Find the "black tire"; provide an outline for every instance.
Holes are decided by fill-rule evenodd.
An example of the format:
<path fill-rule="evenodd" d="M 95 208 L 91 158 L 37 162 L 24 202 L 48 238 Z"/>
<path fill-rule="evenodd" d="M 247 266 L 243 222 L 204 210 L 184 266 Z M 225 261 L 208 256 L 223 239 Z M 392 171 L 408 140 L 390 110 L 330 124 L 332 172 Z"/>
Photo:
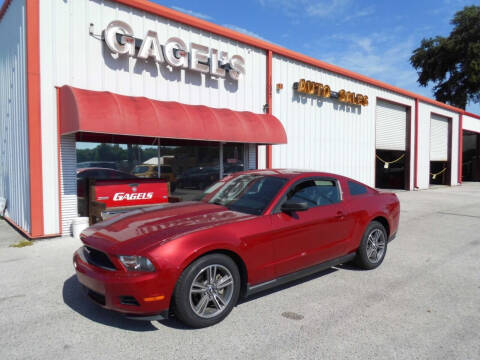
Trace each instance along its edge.
<path fill-rule="evenodd" d="M 372 221 L 368 226 L 362 238 L 355 260 L 356 265 L 364 269 L 370 270 L 376 268 L 381 265 L 385 257 L 386 251 L 387 251 L 388 239 L 387 233 L 385 227 L 379 221 Z M 382 245 L 383 247 L 380 255 L 378 250 Z M 378 235 L 380 237 L 375 241 L 371 241 Z"/>
<path fill-rule="evenodd" d="M 199 258 L 187 267 L 178 279 L 174 293 L 174 311 L 177 318 L 186 325 L 195 328 L 201 328 L 211 326 L 223 320 L 231 311 L 236 304 L 240 293 L 241 284 L 241 280 L 238 268 L 234 261 L 229 257 L 223 254 L 213 253 Z M 213 268 L 217 270 L 220 278 L 215 275 L 215 282 L 210 282 L 207 278 L 206 282 L 202 282 L 198 279 L 203 279 L 203 276 L 208 277 L 212 272 L 208 271 Z M 226 282 L 225 280 L 222 285 L 220 280 L 226 279 L 231 276 L 233 284 L 218 290 L 216 285 L 223 286 Z M 200 284 L 208 290 L 197 288 L 199 294 L 191 292 L 194 279 L 196 284 Z M 205 301 L 208 301 L 204 311 L 198 310 Z M 222 300 L 226 302 L 224 307 L 221 308 Z M 205 316 L 199 316 L 200 312 Z M 203 300 L 206 295 L 207 300 Z M 214 314 L 216 310 L 219 314 Z"/>

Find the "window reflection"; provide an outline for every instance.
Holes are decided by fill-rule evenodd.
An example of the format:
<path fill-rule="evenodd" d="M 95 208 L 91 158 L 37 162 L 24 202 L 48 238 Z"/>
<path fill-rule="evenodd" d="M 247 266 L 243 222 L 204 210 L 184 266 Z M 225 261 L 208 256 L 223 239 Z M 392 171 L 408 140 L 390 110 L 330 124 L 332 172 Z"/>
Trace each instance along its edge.
<path fill-rule="evenodd" d="M 190 200 L 198 198 L 206 188 L 218 181 L 220 177 L 244 170 L 244 145 L 228 143 L 220 145 L 220 143 L 204 143 L 194 142 L 190 145 L 185 142 L 178 146 L 168 146 L 125 144 L 93 143 L 77 142 L 77 165 L 78 173 L 83 172 L 91 178 L 96 179 L 97 171 L 86 171 L 86 169 L 112 169 L 121 173 L 123 177 L 142 178 L 160 178 L 169 182 L 171 195 L 177 197 L 181 200 Z M 222 164 L 220 162 L 221 146 L 223 147 Z M 112 172 L 103 171 L 104 175 Z"/>

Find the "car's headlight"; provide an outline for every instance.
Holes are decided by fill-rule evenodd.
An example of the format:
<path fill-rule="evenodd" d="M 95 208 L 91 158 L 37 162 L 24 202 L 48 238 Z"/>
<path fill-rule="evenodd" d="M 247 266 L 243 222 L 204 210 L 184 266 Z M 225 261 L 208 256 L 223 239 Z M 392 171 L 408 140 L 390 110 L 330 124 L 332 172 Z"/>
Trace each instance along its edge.
<path fill-rule="evenodd" d="M 155 268 L 151 261 L 148 258 L 140 256 L 119 256 L 119 259 L 128 271 L 142 271 L 151 272 L 155 271 Z"/>

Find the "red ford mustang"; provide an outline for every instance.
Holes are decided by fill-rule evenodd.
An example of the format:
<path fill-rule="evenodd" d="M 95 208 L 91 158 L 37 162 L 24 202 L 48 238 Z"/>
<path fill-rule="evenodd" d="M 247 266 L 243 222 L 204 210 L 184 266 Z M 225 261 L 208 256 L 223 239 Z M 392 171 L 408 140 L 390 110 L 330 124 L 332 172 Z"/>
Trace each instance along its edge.
<path fill-rule="evenodd" d="M 395 236 L 398 227 L 400 207 L 396 194 L 379 192 L 351 179 L 333 174 L 288 170 L 258 170 L 234 174 L 208 188 L 201 201 L 167 204 L 119 215 L 89 228 L 82 233 L 81 238 L 84 244 L 74 255 L 74 264 L 78 279 L 85 287 L 90 298 L 104 307 L 141 319 L 150 320 L 163 318 L 173 312 L 178 319 L 191 327 L 203 327 L 215 324 L 227 316 L 235 305 L 240 295 L 244 296 L 353 260 L 362 268 L 373 269 L 380 265 L 385 257 L 388 242 Z"/>

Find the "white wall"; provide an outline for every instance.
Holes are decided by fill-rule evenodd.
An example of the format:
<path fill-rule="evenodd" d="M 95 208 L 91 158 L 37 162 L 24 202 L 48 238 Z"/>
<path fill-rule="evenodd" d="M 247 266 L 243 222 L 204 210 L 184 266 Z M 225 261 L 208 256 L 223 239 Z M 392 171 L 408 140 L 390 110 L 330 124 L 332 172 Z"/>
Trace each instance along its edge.
<path fill-rule="evenodd" d="M 7 207 L 5 215 L 26 231 L 31 232 L 30 209 L 30 199 L 28 133 L 28 125 L 26 87 L 26 33 L 25 0 L 18 0 L 11 3 L 0 22 L 0 43 L 2 47 L 0 54 L 0 197 L 7 200 Z"/>
<path fill-rule="evenodd" d="M 410 107 L 413 115 L 415 103 L 413 99 L 406 97 L 308 65 L 276 55 L 273 56 L 273 114 L 281 120 L 287 132 L 288 144 L 273 146 L 273 167 L 309 169 L 336 173 L 354 178 L 371 186 L 375 186 L 375 110 L 377 97 L 387 99 Z M 293 89 L 293 84 L 303 78 L 329 85 L 334 92 L 342 89 L 368 95 L 369 99 L 369 106 L 351 106 L 343 104 L 334 99 L 318 99 L 308 96 L 299 96 Z M 410 148 L 414 150 L 414 121 L 411 121 L 411 141 Z M 410 183 L 413 189 L 413 169 L 414 157 L 412 152 L 411 160 Z M 276 83 L 283 83 L 283 90 L 276 91 Z"/>
<path fill-rule="evenodd" d="M 459 114 L 454 112 L 450 111 L 428 104 L 419 101 L 419 111 L 418 158 L 418 187 L 421 189 L 426 189 L 429 187 L 430 177 L 430 134 L 431 114 L 433 113 L 450 118 L 452 119 L 451 160 L 451 182 L 454 186 L 458 184 L 458 145 L 459 133 L 458 129 L 459 125 Z"/>
<path fill-rule="evenodd" d="M 257 161 L 258 169 L 265 169 L 267 165 L 266 158 L 266 153 L 267 155 L 266 149 L 266 145 L 258 145 L 257 147 L 258 159 Z M 288 139 L 288 135 L 287 133 L 287 137 Z"/>
<path fill-rule="evenodd" d="M 462 124 L 463 130 L 467 130 L 475 132 L 480 133 L 480 119 L 475 118 L 470 116 L 464 115 L 463 117 Z"/>
<path fill-rule="evenodd" d="M 189 104 L 200 104 L 217 108 L 228 108 L 234 110 L 262 113 L 265 102 L 266 74 L 266 57 L 264 51 L 184 25 L 109 1 L 93 0 L 50 0 L 41 2 L 40 17 L 42 118 L 45 233 L 57 232 L 59 228 L 58 219 L 57 121 L 56 86 L 69 85 L 80 88 L 101 91 L 108 91 L 131 96 L 143 96 L 153 99 L 165 101 L 176 101 Z M 155 65 L 153 61 L 144 62 L 133 58 L 113 56 L 103 41 L 89 35 L 89 24 L 94 23 L 95 34 L 100 34 L 111 20 L 123 20 L 132 26 L 136 38 L 143 38 L 148 30 L 157 31 L 161 44 L 173 36 L 178 36 L 188 44 L 194 42 L 228 52 L 230 56 L 237 54 L 244 57 L 246 74 L 237 82 L 227 79 L 215 79 L 200 73 L 182 70 L 170 70 L 164 65 Z"/>

